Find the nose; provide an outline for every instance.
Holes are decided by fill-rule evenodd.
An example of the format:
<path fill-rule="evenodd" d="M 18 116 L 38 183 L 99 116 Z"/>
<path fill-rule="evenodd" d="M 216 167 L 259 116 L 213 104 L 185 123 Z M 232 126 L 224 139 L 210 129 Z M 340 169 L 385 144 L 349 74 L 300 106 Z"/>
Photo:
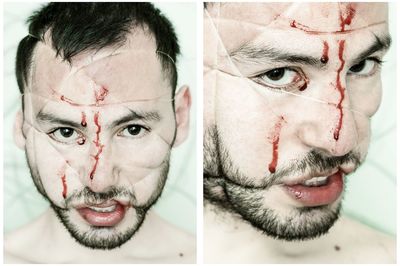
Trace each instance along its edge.
<path fill-rule="evenodd" d="M 331 94 L 328 105 L 319 103 L 311 106 L 309 116 L 301 121 L 299 125 L 297 134 L 301 142 L 305 145 L 328 156 L 344 156 L 356 147 L 358 140 L 358 134 L 356 121 L 356 114 L 351 111 L 351 107 L 349 106 L 350 100 L 348 95 L 345 90 L 342 102 L 340 104 L 340 95 L 336 90 Z"/>
<path fill-rule="evenodd" d="M 89 160 L 87 160 L 86 174 L 83 177 L 84 184 L 88 187 L 94 192 L 103 192 L 107 191 L 111 187 L 118 183 L 118 172 L 113 162 L 111 146 L 104 144 L 100 144 L 94 143 L 90 150 Z"/>

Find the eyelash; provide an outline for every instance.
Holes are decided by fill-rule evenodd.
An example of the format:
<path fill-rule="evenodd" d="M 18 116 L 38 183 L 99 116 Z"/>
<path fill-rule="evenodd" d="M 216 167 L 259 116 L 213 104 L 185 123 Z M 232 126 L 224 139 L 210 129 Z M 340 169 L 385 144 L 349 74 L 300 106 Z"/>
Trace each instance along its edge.
<path fill-rule="evenodd" d="M 295 90 L 299 90 L 308 84 L 309 81 L 307 77 L 301 69 L 297 67 L 281 67 L 277 68 L 271 69 L 250 78 L 252 80 L 258 84 L 265 86 L 277 92 L 281 92 L 283 90 L 288 91 Z M 269 84 L 268 84 L 263 80 L 267 75 L 270 72 L 274 70 L 280 70 L 278 69 L 282 69 L 286 71 L 290 71 L 295 72 L 297 76 L 293 78 L 293 81 L 289 84 L 285 86 L 284 85 L 280 86 L 276 86 Z M 291 83 L 296 82 L 295 85 Z"/>
<path fill-rule="evenodd" d="M 283 90 L 288 91 L 296 89 L 302 91 L 304 87 L 306 87 L 309 82 L 307 77 L 301 69 L 294 67 L 281 67 L 279 68 L 271 69 L 260 74 L 254 76 L 249 78 L 258 84 L 265 86 L 277 92 L 281 92 Z M 286 86 L 274 86 L 268 83 L 263 80 L 267 75 L 270 72 L 274 70 L 279 70 L 282 69 L 286 71 L 290 71 L 295 72 L 298 76 L 293 78 L 292 82 L 298 82 L 293 84 L 290 83 Z M 370 73 L 366 75 L 360 75 L 356 73 L 347 73 L 350 75 L 360 77 L 366 77 L 374 75 L 377 71 L 382 66 L 383 62 L 380 58 L 376 57 L 369 57 L 364 59 L 358 63 L 353 65 L 352 67 L 365 61 L 371 60 L 376 64 L 375 69 Z M 297 81 L 304 81 L 300 83 Z"/>
<path fill-rule="evenodd" d="M 118 131 L 117 135 L 121 137 L 132 138 L 139 138 L 143 137 L 149 133 L 150 131 L 151 133 L 151 128 L 140 124 L 131 124 L 124 127 L 120 130 Z M 126 130 L 130 128 L 131 127 L 138 127 L 146 131 L 139 136 L 137 137 L 133 136 L 135 135 L 129 136 L 123 136 L 122 133 Z"/>

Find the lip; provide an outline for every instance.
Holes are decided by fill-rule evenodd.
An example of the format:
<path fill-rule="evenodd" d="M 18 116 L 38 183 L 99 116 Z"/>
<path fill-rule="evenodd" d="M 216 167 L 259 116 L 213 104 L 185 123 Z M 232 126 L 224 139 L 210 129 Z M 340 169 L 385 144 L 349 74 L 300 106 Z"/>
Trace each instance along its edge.
<path fill-rule="evenodd" d="M 109 227 L 116 226 L 124 217 L 129 206 L 122 203 L 114 200 L 110 200 L 99 204 L 87 205 L 76 208 L 77 211 L 84 220 L 92 226 L 105 227 Z M 112 207 L 115 206 L 114 210 L 110 212 L 103 212 L 95 211 L 89 207 L 102 208 Z"/>
<path fill-rule="evenodd" d="M 304 206 L 309 207 L 313 207 L 327 205 L 332 203 L 336 201 L 340 196 L 343 190 L 343 180 L 344 174 L 340 170 L 328 176 L 328 182 L 326 185 L 314 187 L 309 187 L 298 183 L 294 184 L 284 184 L 283 186 L 290 197 L 301 203 Z M 312 177 L 305 179 L 306 180 L 312 178 Z"/>

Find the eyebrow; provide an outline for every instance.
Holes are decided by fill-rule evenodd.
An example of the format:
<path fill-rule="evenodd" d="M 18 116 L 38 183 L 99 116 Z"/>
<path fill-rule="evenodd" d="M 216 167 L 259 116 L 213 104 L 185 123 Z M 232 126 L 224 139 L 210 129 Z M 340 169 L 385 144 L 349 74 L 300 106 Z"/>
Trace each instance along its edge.
<path fill-rule="evenodd" d="M 112 128 L 128 122 L 142 120 L 142 121 L 151 122 L 151 121 L 156 122 L 160 121 L 161 119 L 159 112 L 155 111 L 150 111 L 146 112 L 140 111 L 135 111 L 131 109 L 129 109 L 130 112 L 117 120 L 114 121 L 107 127 Z"/>
<path fill-rule="evenodd" d="M 161 117 L 159 113 L 155 111 L 145 112 L 140 112 L 129 109 L 130 112 L 122 117 L 112 122 L 107 128 L 112 128 L 127 122 L 140 120 L 145 121 L 160 121 Z M 38 122 L 55 124 L 59 124 L 72 127 L 79 128 L 84 128 L 80 122 L 76 122 L 72 120 L 67 119 L 58 117 L 51 113 L 47 113 L 42 110 L 37 114 L 36 118 Z"/>
<path fill-rule="evenodd" d="M 297 63 L 309 65 L 314 66 L 321 66 L 325 65 L 320 61 L 320 57 L 315 57 L 307 55 L 292 53 L 288 51 L 282 51 L 272 47 L 266 46 L 261 46 L 249 44 L 248 43 L 243 45 L 229 54 L 229 55 L 234 61 L 247 63 L 264 64 L 272 62 L 283 63 Z"/>
<path fill-rule="evenodd" d="M 47 113 L 42 110 L 40 110 L 36 117 L 36 120 L 37 118 L 38 122 L 45 123 L 60 124 L 69 126 L 77 128 L 83 128 L 83 126 L 81 124 L 74 121 L 63 118 L 58 117 L 55 115 L 51 113 Z"/>
<path fill-rule="evenodd" d="M 292 64 L 295 63 L 308 65 L 320 68 L 324 66 L 325 64 L 321 62 L 320 57 L 315 57 L 307 55 L 299 54 L 292 53 L 288 51 L 282 51 L 272 47 L 266 46 L 260 46 L 249 44 L 248 43 L 243 45 L 229 54 L 232 59 L 237 62 L 260 64 L 267 64 L 272 62 Z M 363 60 L 370 55 L 378 51 L 385 50 L 389 48 L 391 43 L 391 39 L 389 35 L 386 35 L 381 38 L 374 34 L 375 39 L 371 46 L 357 56 L 353 61 L 357 63 Z"/>
<path fill-rule="evenodd" d="M 381 51 L 388 50 L 390 47 L 392 41 L 390 36 L 389 35 L 385 35 L 381 38 L 374 34 L 375 39 L 373 43 L 366 49 L 362 52 L 353 60 L 354 64 L 356 64 L 367 58 L 367 57 L 376 52 Z"/>

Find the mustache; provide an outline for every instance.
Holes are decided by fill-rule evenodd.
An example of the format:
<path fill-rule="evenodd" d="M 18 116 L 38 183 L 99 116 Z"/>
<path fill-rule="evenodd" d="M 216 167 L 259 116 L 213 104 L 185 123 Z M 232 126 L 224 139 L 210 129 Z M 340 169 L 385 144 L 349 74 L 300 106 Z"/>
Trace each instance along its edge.
<path fill-rule="evenodd" d="M 68 197 L 65 201 L 67 208 L 78 203 L 83 203 L 87 205 L 93 205 L 100 204 L 108 200 L 117 199 L 122 199 L 120 198 L 128 199 L 131 204 L 137 199 L 134 194 L 126 188 L 122 187 L 111 186 L 107 191 L 101 192 L 94 192 L 88 187 L 86 187 L 80 191 L 74 193 Z"/>
<path fill-rule="evenodd" d="M 333 170 L 339 168 L 344 165 L 352 165 L 356 169 L 360 166 L 362 162 L 360 154 L 356 152 L 352 151 L 342 156 L 326 156 L 315 150 L 311 150 L 302 160 L 297 160 L 289 166 L 285 166 L 277 171 L 273 174 L 269 175 L 269 179 L 268 184 L 265 184 L 266 187 L 278 182 L 286 176 L 296 175 L 303 174 L 312 175 L 329 170 Z"/>

